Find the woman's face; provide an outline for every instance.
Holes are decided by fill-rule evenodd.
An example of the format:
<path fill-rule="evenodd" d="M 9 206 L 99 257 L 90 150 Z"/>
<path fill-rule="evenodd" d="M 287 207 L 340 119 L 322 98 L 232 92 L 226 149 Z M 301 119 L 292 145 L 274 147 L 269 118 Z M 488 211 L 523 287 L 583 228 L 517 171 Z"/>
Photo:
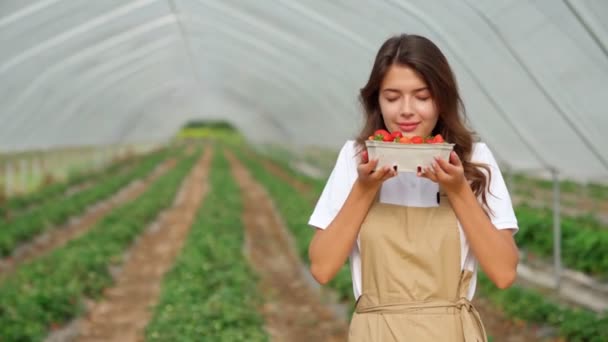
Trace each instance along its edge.
<path fill-rule="evenodd" d="M 426 83 L 410 67 L 393 64 L 388 70 L 380 87 L 379 98 L 380 109 L 387 129 L 391 132 L 400 131 L 405 136 L 411 137 L 415 135 L 425 137 L 431 135 L 439 117 L 438 112 Z"/>

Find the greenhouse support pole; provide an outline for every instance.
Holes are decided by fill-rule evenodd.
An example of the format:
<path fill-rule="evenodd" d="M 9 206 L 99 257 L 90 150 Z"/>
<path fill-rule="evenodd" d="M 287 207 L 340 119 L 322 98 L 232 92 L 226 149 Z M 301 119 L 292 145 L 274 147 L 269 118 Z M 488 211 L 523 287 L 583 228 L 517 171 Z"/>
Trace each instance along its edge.
<path fill-rule="evenodd" d="M 557 170 L 553 169 L 552 171 L 553 185 L 553 226 L 554 246 L 553 250 L 554 258 L 554 262 L 555 288 L 559 289 L 561 281 L 561 273 L 562 269 L 561 260 L 561 234 L 560 191 L 560 187 L 558 174 Z"/>

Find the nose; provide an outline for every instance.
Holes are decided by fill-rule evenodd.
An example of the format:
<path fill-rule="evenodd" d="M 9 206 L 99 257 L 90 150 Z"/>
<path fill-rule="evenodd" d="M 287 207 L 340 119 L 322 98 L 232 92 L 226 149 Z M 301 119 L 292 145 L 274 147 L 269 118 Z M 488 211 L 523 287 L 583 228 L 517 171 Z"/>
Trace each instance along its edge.
<path fill-rule="evenodd" d="M 402 116 L 409 117 L 413 115 L 414 115 L 414 110 L 412 100 L 409 96 L 405 96 L 402 102 L 401 113 Z"/>

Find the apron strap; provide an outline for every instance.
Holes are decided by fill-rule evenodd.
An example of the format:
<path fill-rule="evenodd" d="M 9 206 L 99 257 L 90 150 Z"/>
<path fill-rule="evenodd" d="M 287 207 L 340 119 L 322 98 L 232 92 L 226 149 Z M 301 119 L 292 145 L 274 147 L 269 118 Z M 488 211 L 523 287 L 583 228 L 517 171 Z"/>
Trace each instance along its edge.
<path fill-rule="evenodd" d="M 373 304 L 369 297 L 364 294 L 358 298 L 355 310 L 357 314 L 410 314 L 427 313 L 431 311 L 436 314 L 441 313 L 442 309 L 452 308 L 459 311 L 463 328 L 464 337 L 466 342 L 483 342 L 487 341 L 487 335 L 479 314 L 477 310 L 467 298 L 461 297 L 456 301 L 438 300 L 407 302 L 392 302 L 381 304 Z"/>

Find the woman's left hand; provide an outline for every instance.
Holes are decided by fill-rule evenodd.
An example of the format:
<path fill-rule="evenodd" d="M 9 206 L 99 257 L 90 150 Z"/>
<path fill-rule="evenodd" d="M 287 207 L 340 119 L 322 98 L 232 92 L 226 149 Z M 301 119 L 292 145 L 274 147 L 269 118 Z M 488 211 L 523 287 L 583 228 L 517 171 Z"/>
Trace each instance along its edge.
<path fill-rule="evenodd" d="M 417 173 L 417 175 L 429 179 L 439 184 L 447 193 L 460 191 L 467 183 L 464 174 L 464 170 L 461 161 L 456 152 L 452 151 L 450 154 L 449 162 L 443 159 L 436 157 L 435 160 L 430 167 L 426 167 Z"/>

